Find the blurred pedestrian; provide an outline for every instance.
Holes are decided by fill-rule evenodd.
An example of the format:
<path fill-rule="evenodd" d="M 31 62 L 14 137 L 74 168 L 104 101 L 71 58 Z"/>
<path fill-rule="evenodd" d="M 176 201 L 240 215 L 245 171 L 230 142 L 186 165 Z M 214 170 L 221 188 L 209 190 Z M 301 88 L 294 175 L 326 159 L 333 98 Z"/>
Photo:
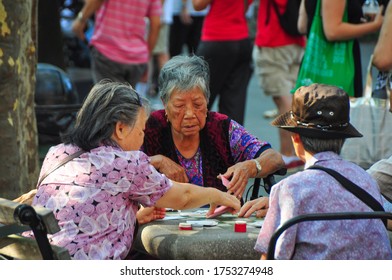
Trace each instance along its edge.
<path fill-rule="evenodd" d="M 159 73 L 164 64 L 168 61 L 170 57 L 169 50 L 169 29 L 172 24 L 173 20 L 173 4 L 175 0 L 162 0 L 163 9 L 162 13 L 158 39 L 156 44 L 154 48 L 150 59 L 148 79 L 148 89 L 147 93 L 149 97 L 156 97 L 158 94 L 158 81 Z"/>
<path fill-rule="evenodd" d="M 85 40 L 84 30 L 88 19 L 95 13 L 95 23 L 94 32 L 90 41 L 91 51 L 92 74 L 94 83 L 106 78 L 116 81 L 130 83 L 133 88 L 146 72 L 149 59 L 158 37 L 160 24 L 161 6 L 161 0 L 147 0 L 143 1 L 133 0 L 86 0 L 85 4 L 73 23 L 73 31 L 81 40 Z M 149 21 L 149 28 L 147 29 L 146 17 Z"/>
<path fill-rule="evenodd" d="M 294 87 L 297 79 L 298 70 L 304 53 L 305 40 L 304 36 L 296 36 L 288 34 L 280 24 L 278 15 L 270 0 L 260 0 L 258 11 L 257 31 L 253 51 L 253 57 L 255 68 L 256 76 L 265 95 L 271 96 L 275 104 L 279 114 L 283 114 L 291 109 L 292 97 L 291 91 Z M 304 163 L 295 155 L 294 149 L 291 141 L 290 132 L 283 130 L 279 130 L 280 150 L 287 169 L 292 171 L 302 167 Z M 277 7 L 281 15 L 286 9 L 288 0 L 273 0 Z M 271 112 L 265 112 L 266 117 L 270 116 Z"/>
<path fill-rule="evenodd" d="M 298 26 L 302 34 L 309 35 L 312 24 L 316 17 L 316 6 L 321 3 L 320 10 L 323 30 L 325 37 L 328 42 L 342 42 L 353 41 L 352 51 L 348 51 L 347 54 L 352 55 L 354 64 L 353 71 L 353 77 L 348 77 L 349 73 L 345 74 L 345 79 L 352 79 L 351 85 L 352 91 L 351 93 L 347 87 L 346 90 L 349 95 L 357 97 L 362 96 L 363 92 L 361 57 L 358 38 L 367 34 L 377 32 L 381 27 L 383 20 L 382 9 L 374 16 L 372 21 L 366 21 L 362 9 L 362 5 L 364 1 L 358 0 L 316 0 L 302 0 L 301 5 Z M 347 22 L 344 21 L 344 16 L 347 12 Z M 324 73 L 330 69 L 323 69 Z M 311 60 L 310 67 L 313 67 Z M 315 82 L 322 82 L 320 81 L 312 81 Z M 314 67 L 318 67 L 316 64 Z"/>
<path fill-rule="evenodd" d="M 177 0 L 173 2 L 173 22 L 170 27 L 170 38 L 169 42 L 170 56 L 172 57 L 183 53 L 184 47 L 188 54 L 192 54 L 196 53 L 201 37 L 201 32 L 205 16 L 208 12 L 208 7 L 200 11 L 196 11 L 193 7 L 192 0 Z"/>
<path fill-rule="evenodd" d="M 252 73 L 251 62 L 252 44 L 249 37 L 247 22 L 245 15 L 251 0 L 240 1 L 236 0 L 191 0 L 196 11 L 204 9 L 209 5 L 210 9 L 204 20 L 201 40 L 198 48 L 196 54 L 203 57 L 208 63 L 210 68 L 210 86 L 211 94 L 208 106 L 209 111 L 213 105 L 216 98 L 219 97 L 218 110 L 219 112 L 228 116 L 240 124 L 244 124 L 245 109 L 248 84 Z"/>

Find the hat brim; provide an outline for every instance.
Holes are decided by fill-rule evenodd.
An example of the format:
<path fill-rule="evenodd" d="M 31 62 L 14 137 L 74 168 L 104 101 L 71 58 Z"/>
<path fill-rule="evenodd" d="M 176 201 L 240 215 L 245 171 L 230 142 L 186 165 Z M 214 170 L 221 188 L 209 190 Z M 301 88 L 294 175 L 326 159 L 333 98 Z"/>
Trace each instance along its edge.
<path fill-rule="evenodd" d="M 290 131 L 290 132 L 297 133 L 306 137 L 314 138 L 327 139 L 351 138 L 358 137 L 362 137 L 363 135 L 349 123 L 344 129 L 338 130 L 328 129 L 328 130 L 312 127 L 299 126 L 291 117 L 290 111 L 280 115 L 274 119 L 271 123 L 273 126 Z"/>

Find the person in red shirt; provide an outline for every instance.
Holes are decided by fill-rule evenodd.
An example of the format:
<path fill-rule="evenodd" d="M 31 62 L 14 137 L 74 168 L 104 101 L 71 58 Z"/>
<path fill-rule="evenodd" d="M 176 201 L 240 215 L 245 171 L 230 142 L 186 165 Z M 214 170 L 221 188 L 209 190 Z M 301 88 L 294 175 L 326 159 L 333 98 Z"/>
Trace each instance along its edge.
<path fill-rule="evenodd" d="M 252 44 L 249 37 L 247 23 L 245 15 L 248 7 L 252 0 L 241 1 L 235 0 L 192 0 L 194 9 L 198 11 L 204 9 L 210 4 L 210 9 L 204 21 L 201 40 L 197 50 L 196 55 L 203 57 L 209 63 L 210 73 L 210 85 L 211 95 L 209 100 L 208 109 L 210 110 L 216 98 L 219 96 L 218 112 L 228 115 L 228 116 L 243 126 L 248 83 L 252 73 L 251 62 Z"/>
<path fill-rule="evenodd" d="M 257 77 L 260 85 L 265 95 L 272 97 L 280 115 L 290 110 L 292 101 L 291 91 L 294 87 L 296 82 L 299 67 L 304 53 L 305 39 L 303 36 L 293 36 L 288 34 L 280 25 L 278 16 L 273 6 L 272 1 L 276 4 L 281 15 L 286 10 L 287 0 L 264 0 L 260 0 L 258 11 L 257 29 L 253 51 L 253 58 Z M 291 142 L 290 133 L 284 130 L 279 130 L 280 144 L 280 151 L 286 164 L 286 168 L 291 169 L 303 166 L 303 162 L 296 157 L 293 146 Z"/>

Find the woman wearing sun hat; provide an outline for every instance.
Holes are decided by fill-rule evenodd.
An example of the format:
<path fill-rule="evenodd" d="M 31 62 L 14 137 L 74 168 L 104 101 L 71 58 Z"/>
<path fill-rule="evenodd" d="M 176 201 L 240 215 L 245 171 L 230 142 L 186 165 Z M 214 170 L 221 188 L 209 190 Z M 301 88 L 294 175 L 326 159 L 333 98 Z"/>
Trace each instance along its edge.
<path fill-rule="evenodd" d="M 277 183 L 272 189 L 270 196 L 269 209 L 256 243 L 255 249 L 261 253 L 263 259 L 266 253 L 271 236 L 280 225 L 291 218 L 303 214 L 314 213 L 362 211 L 374 211 L 363 202 L 346 189 L 330 175 L 322 170 L 313 170 L 308 168 L 315 165 L 335 170 L 367 192 L 381 204 L 381 195 L 377 184 L 367 172 L 358 166 L 341 158 L 339 154 L 345 138 L 358 137 L 363 136 L 349 122 L 349 98 L 346 92 L 338 87 L 319 84 L 314 84 L 307 87 L 301 87 L 294 93 L 291 111 L 279 116 L 273 121 L 272 125 L 293 132 L 292 140 L 297 156 L 305 162 L 305 170 L 294 174 Z M 275 253 L 275 259 L 392 259 L 392 253 L 386 229 L 381 220 L 353 220 L 317 221 L 301 223 L 291 227 L 282 234 L 278 241 Z"/>

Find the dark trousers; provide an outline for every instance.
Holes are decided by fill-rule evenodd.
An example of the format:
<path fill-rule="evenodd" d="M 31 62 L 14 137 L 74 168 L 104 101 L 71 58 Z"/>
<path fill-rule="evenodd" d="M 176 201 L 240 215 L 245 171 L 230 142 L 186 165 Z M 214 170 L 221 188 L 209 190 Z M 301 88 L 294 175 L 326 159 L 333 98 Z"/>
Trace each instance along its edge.
<path fill-rule="evenodd" d="M 188 25 L 183 24 L 179 16 L 173 16 L 173 22 L 170 26 L 169 47 L 170 56 L 172 57 L 181 54 L 183 51 L 184 44 L 186 46 L 189 54 L 196 53 L 197 48 L 200 41 L 201 34 L 201 30 L 203 25 L 204 20 L 204 16 L 192 16 L 192 23 Z"/>
<path fill-rule="evenodd" d="M 248 84 L 252 73 L 252 44 L 250 39 L 235 41 L 201 41 L 198 48 L 197 55 L 201 56 L 209 63 L 210 71 L 210 86 L 211 96 L 209 102 L 209 110 L 219 95 L 219 101 L 218 108 L 219 112 L 227 115 L 234 120 L 243 125 L 244 121 L 245 109 Z"/>

